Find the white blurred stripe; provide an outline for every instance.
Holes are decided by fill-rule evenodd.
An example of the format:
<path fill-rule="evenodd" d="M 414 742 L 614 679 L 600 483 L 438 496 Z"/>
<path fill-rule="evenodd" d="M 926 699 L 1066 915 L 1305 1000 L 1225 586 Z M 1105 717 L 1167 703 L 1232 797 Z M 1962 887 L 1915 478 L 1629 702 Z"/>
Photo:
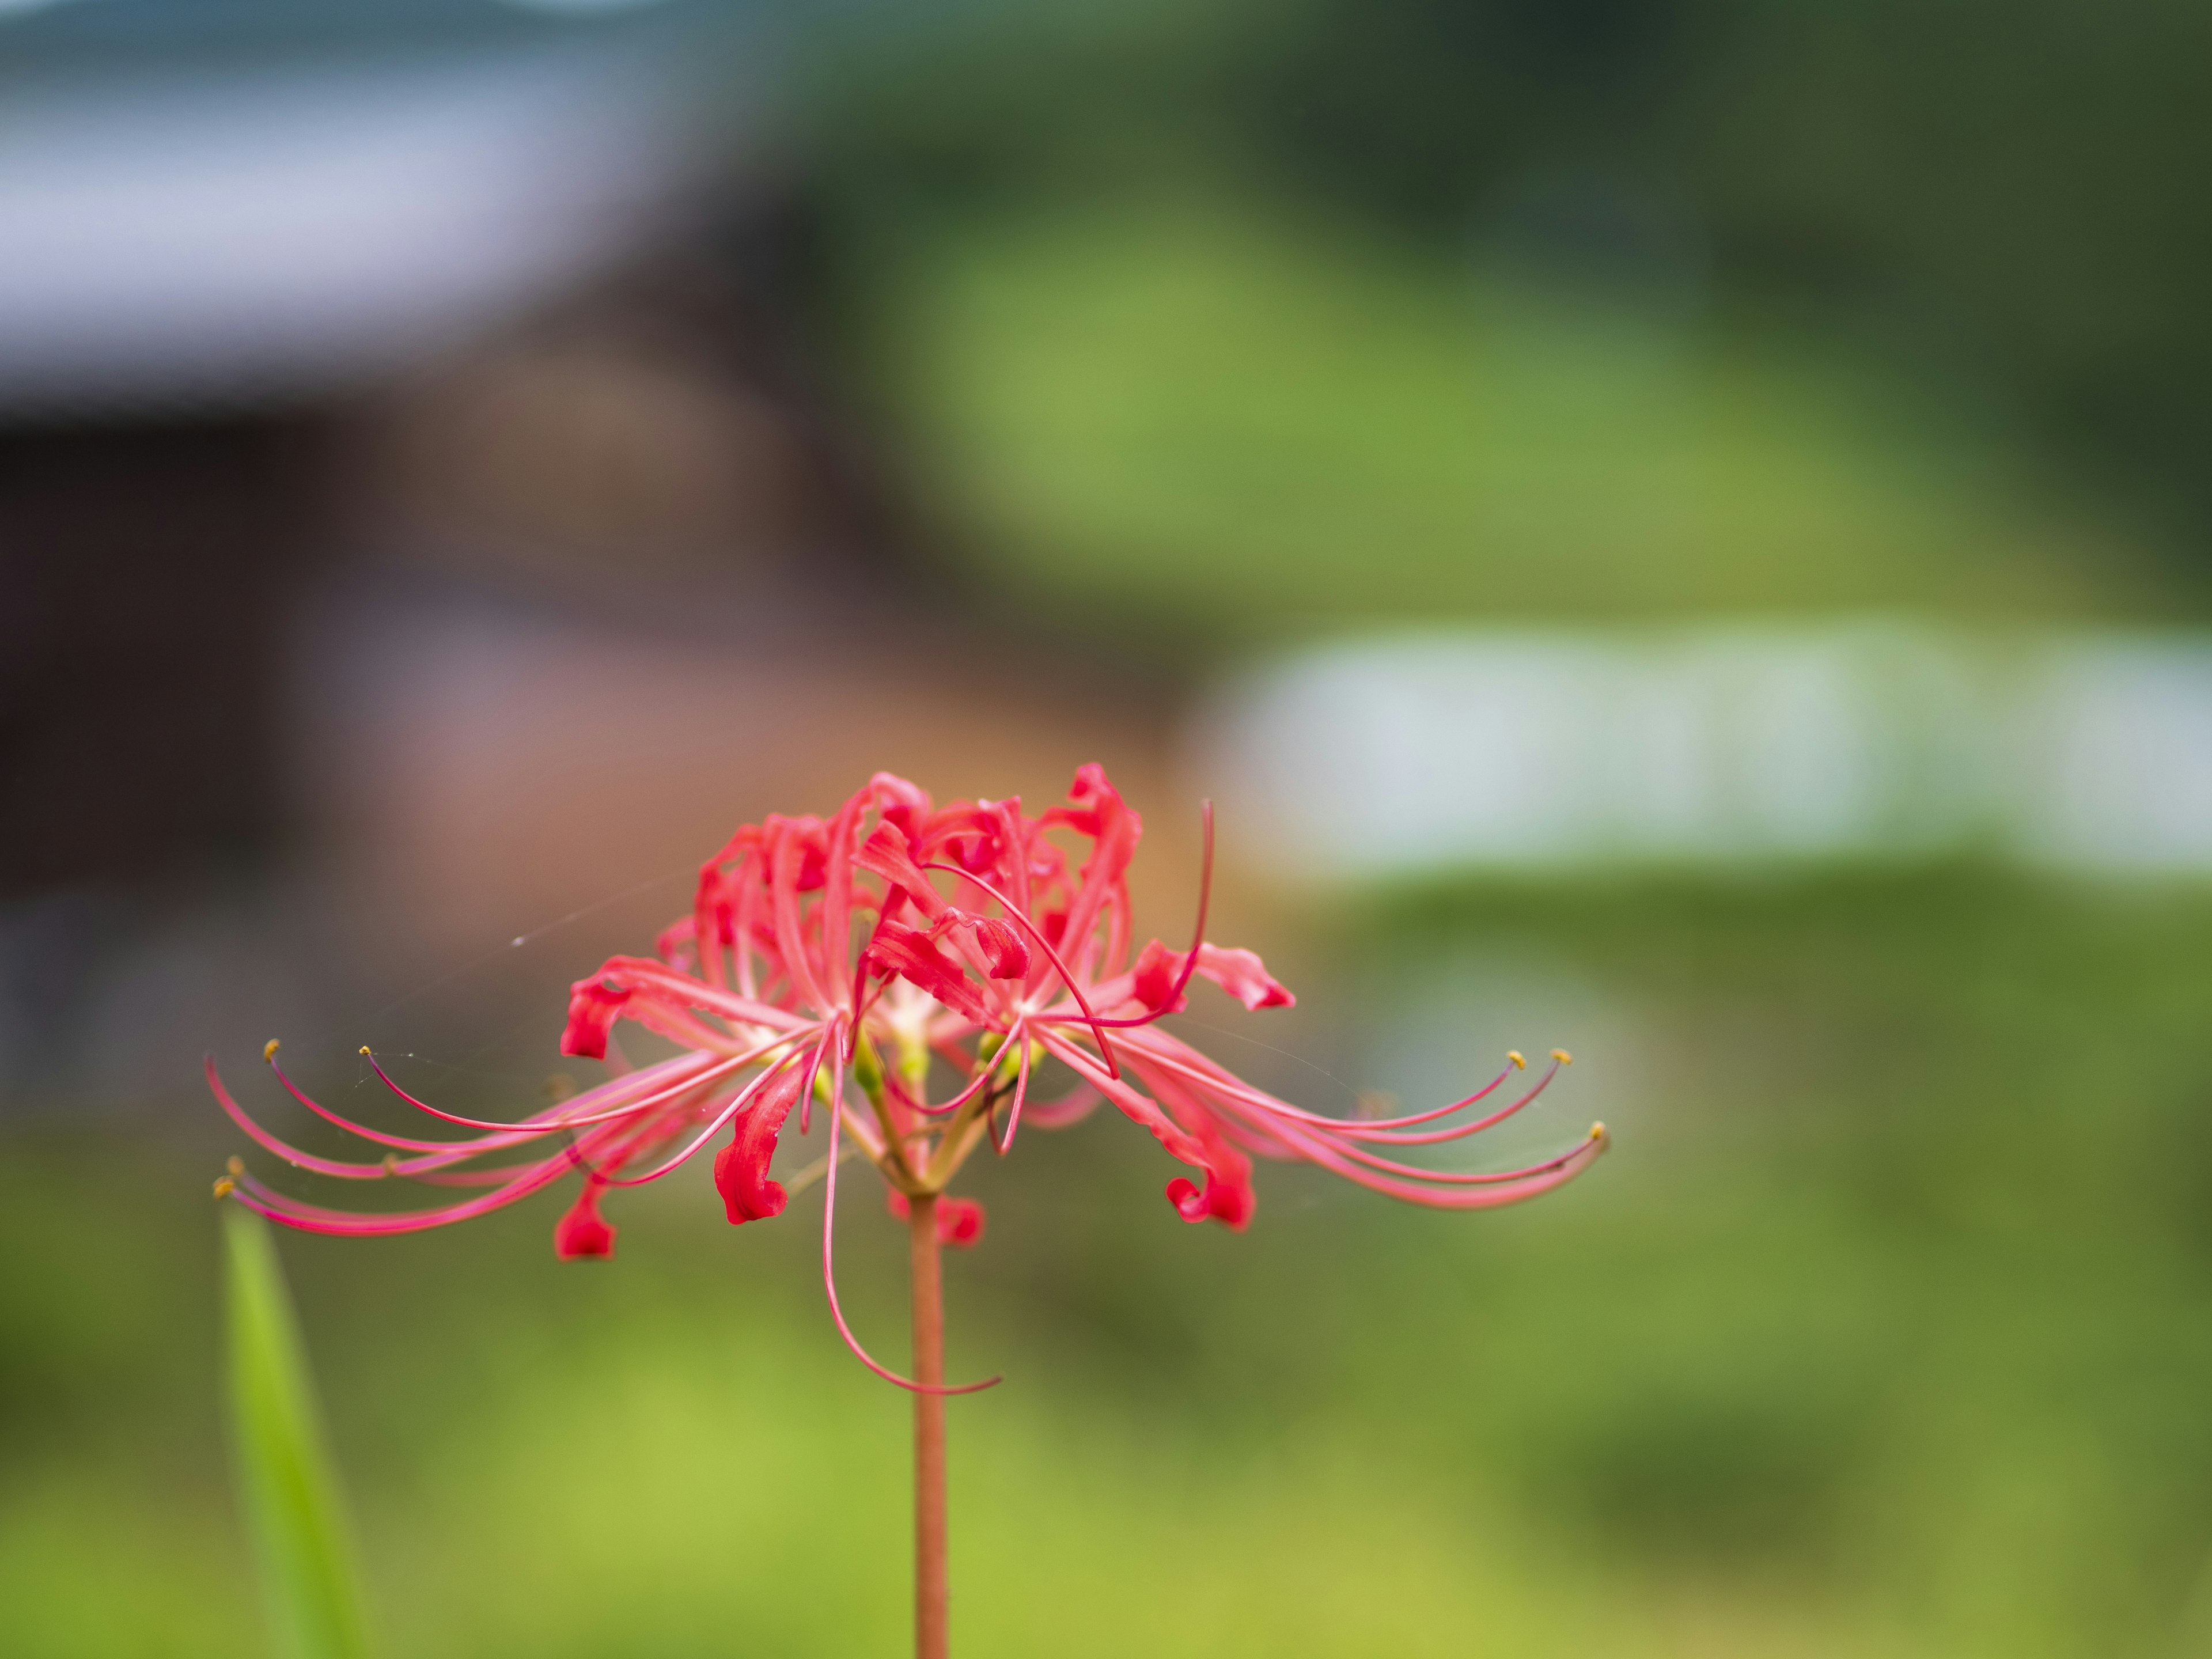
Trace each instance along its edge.
<path fill-rule="evenodd" d="M 1498 631 L 1381 637 L 1325 645 L 1261 667 L 1224 688 L 1195 723 L 1194 762 L 1209 785 L 1290 872 L 1336 879 L 1480 866 L 1536 867 L 1629 861 L 1717 865 L 1827 858 L 1914 858 L 1984 848 L 2043 865 L 2112 872 L 2212 872 L 2212 642 L 2187 637 L 2067 637 L 2004 645 L 1915 625 L 1873 623 L 1821 628 L 1714 628 L 1638 633 Z"/>
<path fill-rule="evenodd" d="M 2028 691 L 2023 713 L 2023 794 L 2016 817 L 2016 842 L 2029 856 L 2043 862 L 2125 871 L 2212 870 L 2212 639 L 2158 642 L 2106 639 L 2063 645 L 2050 652 Z"/>

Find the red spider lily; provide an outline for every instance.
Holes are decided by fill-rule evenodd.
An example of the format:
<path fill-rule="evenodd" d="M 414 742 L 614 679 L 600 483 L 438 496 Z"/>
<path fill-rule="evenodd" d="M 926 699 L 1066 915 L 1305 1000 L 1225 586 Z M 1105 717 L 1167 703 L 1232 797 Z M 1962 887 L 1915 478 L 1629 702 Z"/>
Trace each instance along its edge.
<path fill-rule="evenodd" d="M 1512 1116 L 1540 1095 L 1567 1057 L 1482 1115 L 1468 1116 L 1523 1067 L 1520 1055 L 1464 1100 L 1408 1115 L 1345 1120 L 1300 1109 L 1247 1083 L 1158 1026 L 1201 975 L 1254 1010 L 1294 1001 L 1252 952 L 1212 945 L 1204 936 L 1213 848 L 1210 811 L 1194 944 L 1179 952 L 1154 939 L 1134 950 L 1126 875 L 1142 825 L 1099 769 L 1079 771 L 1067 803 L 1030 817 L 1016 799 L 933 805 L 913 783 L 880 773 L 830 818 L 776 817 L 743 828 L 702 867 L 693 911 L 661 933 L 656 958 L 616 957 L 573 988 L 562 1053 L 608 1060 L 618 1073 L 605 1084 L 514 1122 L 465 1118 L 415 1098 L 366 1055 L 391 1090 L 434 1118 L 479 1133 L 468 1139 L 415 1139 L 354 1122 L 305 1095 L 264 1051 L 283 1086 L 309 1110 L 383 1150 L 373 1162 L 323 1158 L 283 1142 L 245 1114 L 207 1063 L 216 1097 L 256 1144 L 296 1167 L 344 1180 L 409 1179 L 467 1194 L 428 1208 L 372 1213 L 321 1207 L 280 1194 L 234 1164 L 221 1188 L 272 1219 L 313 1231 L 361 1236 L 410 1231 L 483 1214 L 579 1171 L 583 1190 L 554 1229 L 562 1257 L 610 1255 L 617 1231 L 599 1212 L 610 1192 L 664 1179 L 728 1130 L 713 1160 L 714 1182 L 733 1224 L 778 1216 L 793 1188 L 819 1176 L 825 1187 L 822 1263 L 830 1306 L 843 1340 L 880 1376 L 929 1394 L 969 1392 L 898 1376 L 867 1356 L 848 1326 L 836 1297 L 832 1249 L 838 1167 L 851 1145 L 882 1173 L 895 1214 L 928 1199 L 939 1242 L 969 1245 L 983 1231 L 980 1205 L 939 1196 L 969 1154 L 988 1139 L 1003 1155 L 1024 1123 L 1062 1128 L 1108 1102 L 1193 1173 L 1169 1182 L 1165 1194 L 1183 1219 L 1245 1227 L 1254 1212 L 1253 1158 L 1306 1161 L 1391 1196 L 1446 1209 L 1479 1209 L 1530 1197 L 1571 1179 L 1604 1148 L 1601 1125 L 1568 1151 L 1525 1168 L 1482 1172 L 1442 1171 L 1406 1160 L 1405 1152 L 1468 1137 Z M 781 1133 L 794 1107 L 803 1132 L 817 1104 L 829 1117 L 826 1155 L 787 1182 L 769 1175 Z M 675 1057 L 631 1069 L 610 1036 L 626 1019 L 678 1044 Z M 1031 1085 L 1047 1057 L 1073 1075 L 1073 1093 L 1033 1101 Z M 1087 845 L 1076 866 L 1053 831 Z"/>

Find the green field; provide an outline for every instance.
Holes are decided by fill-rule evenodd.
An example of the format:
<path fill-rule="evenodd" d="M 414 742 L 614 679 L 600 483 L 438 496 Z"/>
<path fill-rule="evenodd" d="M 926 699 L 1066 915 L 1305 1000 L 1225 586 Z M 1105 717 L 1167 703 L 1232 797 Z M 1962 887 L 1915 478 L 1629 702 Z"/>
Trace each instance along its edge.
<path fill-rule="evenodd" d="M 1158 1194 L 1169 1170 L 1139 1131 L 1102 1116 L 981 1172 L 991 1233 L 952 1269 L 953 1367 L 1005 1369 L 1010 1382 L 953 1411 L 956 1638 L 969 1654 L 2177 1654 L 2212 1644 L 2212 1227 L 2209 899 L 2045 890 L 1964 871 L 1759 887 L 1494 888 L 1401 895 L 1376 916 L 1315 920 L 1304 1006 L 1358 1011 L 1351 1035 L 1291 1027 L 1335 1068 L 1386 1073 L 1416 1037 L 1475 1073 L 1501 1008 L 1583 1049 L 1528 1145 L 1612 1119 L 1620 1144 L 1578 1187 L 1517 1212 L 1460 1218 L 1410 1211 L 1294 1170 L 1263 1170 L 1261 1213 L 1245 1237 L 1182 1225 Z M 896 1653 L 906 1629 L 904 1401 L 847 1359 L 820 1305 L 816 1198 L 742 1233 L 723 1226 L 703 1170 L 628 1206 L 614 1263 L 556 1265 L 545 1242 L 554 1205 L 403 1242 L 283 1241 L 356 1505 L 376 1626 L 390 1654 L 682 1655 Z M 258 1613 L 226 1488 L 217 1396 L 213 1111 L 181 1095 L 163 1132 L 14 1133 L 0 1295 L 0 1593 L 11 1655 L 167 1655 L 259 1651 Z M 888 1355 L 902 1351 L 897 1229 L 865 1197 L 845 1217 L 844 1277 L 856 1320 Z M 1237 1063 L 1303 1069 L 1197 1026 L 1190 1034 Z M 1217 1002 L 1205 1021 L 1264 1035 L 1268 1027 Z"/>
<path fill-rule="evenodd" d="M 1152 638 L 1248 641 L 1380 618 L 1609 617 L 1903 609 L 1983 617 L 2142 614 L 2166 603 L 2144 544 L 2009 440 L 2001 423 L 1844 337 L 1717 309 L 1659 305 L 1496 264 L 1416 254 L 1225 194 L 997 213 L 909 242 L 876 278 L 880 370 L 910 445 L 906 462 L 976 585 L 1002 600 Z"/>

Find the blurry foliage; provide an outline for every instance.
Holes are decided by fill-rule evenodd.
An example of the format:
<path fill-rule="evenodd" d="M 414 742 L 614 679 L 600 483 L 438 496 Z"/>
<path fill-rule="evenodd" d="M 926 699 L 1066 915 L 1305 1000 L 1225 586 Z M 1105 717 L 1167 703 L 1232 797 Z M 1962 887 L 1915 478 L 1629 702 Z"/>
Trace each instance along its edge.
<path fill-rule="evenodd" d="M 235 1481 L 276 1649 L 286 1659 L 364 1659 L 369 1651 L 350 1537 L 337 1476 L 324 1441 L 319 1405 L 268 1223 L 240 1205 L 231 1205 L 224 1214 L 228 1343 L 227 1377 Z"/>
<path fill-rule="evenodd" d="M 1771 329 L 1716 331 L 1498 271 L 1481 278 L 1356 237 L 1195 198 L 988 220 L 904 265 L 884 302 L 915 462 L 969 517 L 982 589 L 1152 639 L 1243 637 L 1403 617 L 1702 614 L 1718 610 L 1917 606 L 1988 616 L 2141 611 L 2151 589 L 2139 553 L 1971 422 Z"/>
<path fill-rule="evenodd" d="M 818 43 L 810 151 L 851 302 L 905 280 L 890 251 L 960 214 L 1049 203 L 1057 210 L 1145 188 L 1215 179 L 1459 258 L 1471 247 L 1510 253 L 1550 281 L 1591 282 L 1630 297 L 1794 309 L 1818 330 L 1875 343 L 1879 354 L 2023 411 L 2084 469 L 2124 482 L 2150 520 L 2185 523 L 2200 547 L 2212 507 L 2198 457 L 2212 439 L 2212 316 L 2199 301 L 2212 280 L 2212 223 L 2197 183 L 2212 161 L 2212 105 L 2203 96 L 2212 10 L 2187 0 L 2133 0 L 2089 9 L 2057 0 L 1807 6 L 1790 0 L 1300 0 L 1286 6 L 1219 0 L 1207 6 L 977 5 L 911 15 L 874 7 Z"/>
<path fill-rule="evenodd" d="M 1147 1138 L 1109 1115 L 975 1170 L 991 1231 L 951 1265 L 955 1367 L 1006 1369 L 1011 1382 L 954 1413 L 957 1623 L 969 1653 L 2151 1655 L 2173 1652 L 2204 1618 L 2212 1536 L 2212 1260 L 2209 902 L 2198 896 L 2050 889 L 1963 868 L 1732 886 L 1656 881 L 1424 889 L 1322 923 L 1338 977 L 1300 992 L 1379 1017 L 1469 948 L 1595 988 L 1627 1037 L 1534 1028 L 1581 1051 L 1522 1143 L 1553 1146 L 1603 1115 L 1620 1144 L 1581 1183 L 1525 1208 L 1462 1218 L 1401 1207 L 1307 1172 L 1269 1167 L 1248 1234 L 1179 1224 L 1159 1195 L 1170 1169 Z M 848 1361 L 822 1310 L 811 1198 L 775 1223 L 729 1231 L 700 1170 L 625 1201 L 613 1263 L 556 1264 L 546 1242 L 556 1200 L 421 1238 L 284 1241 L 358 1510 L 377 1622 L 406 1654 L 895 1650 L 903 1623 L 904 1401 Z M 250 1585 L 221 1486 L 203 1152 L 54 1133 L 9 1142 L 21 1200 L 0 1217 L 14 1275 L 0 1483 L 0 1587 L 13 1655 L 167 1654 L 251 1649 Z M 901 1350 L 900 1234 L 859 1183 L 841 1225 L 842 1274 L 858 1327 L 890 1357 Z M 1443 1017 L 1425 1036 L 1470 1081 L 1496 1061 Z M 1200 1018 L 1290 1042 L 1208 996 Z"/>

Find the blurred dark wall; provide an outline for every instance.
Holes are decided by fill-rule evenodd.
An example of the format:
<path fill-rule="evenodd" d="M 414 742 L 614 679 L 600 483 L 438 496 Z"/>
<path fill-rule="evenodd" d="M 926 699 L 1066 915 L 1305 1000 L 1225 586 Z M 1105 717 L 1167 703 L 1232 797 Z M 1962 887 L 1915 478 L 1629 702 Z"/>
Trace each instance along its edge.
<path fill-rule="evenodd" d="M 155 879 L 267 855 L 284 828 L 279 722 L 287 617 L 329 544 L 322 481 L 328 428 L 314 416 L 276 415 L 72 426 L 0 435 L 0 895 L 102 879 Z"/>
<path fill-rule="evenodd" d="M 344 567 L 442 572 L 516 603 L 604 614 L 616 595 L 636 620 L 686 612 L 702 580 L 835 605 L 858 591 L 909 592 L 900 510 L 860 422 L 841 407 L 836 374 L 800 318 L 806 228 L 788 192 L 756 187 L 677 245 L 649 249 L 604 280 L 378 382 L 287 394 L 245 408 L 124 406 L 0 425 L 0 898 L 76 885 L 156 886 L 253 870 L 316 825 L 301 795 L 296 703 L 317 670 L 300 659 L 301 608 Z"/>
<path fill-rule="evenodd" d="M 852 722 L 763 760 L 758 733 L 856 702 L 854 632 L 927 609 L 927 588 L 863 421 L 841 401 L 836 369 L 802 317 L 806 237 L 772 178 L 721 180 L 678 234 L 638 242 L 620 264 L 376 373 L 337 380 L 306 371 L 210 392 L 88 384 L 76 403 L 20 401 L 0 415 L 0 1111 L 172 1098 L 189 1072 L 184 1057 L 228 1048 L 270 1024 L 307 1033 L 541 920 L 693 859 L 728 832 L 733 793 L 793 781 L 790 750 L 832 750 L 823 799 L 851 788 Z"/>

